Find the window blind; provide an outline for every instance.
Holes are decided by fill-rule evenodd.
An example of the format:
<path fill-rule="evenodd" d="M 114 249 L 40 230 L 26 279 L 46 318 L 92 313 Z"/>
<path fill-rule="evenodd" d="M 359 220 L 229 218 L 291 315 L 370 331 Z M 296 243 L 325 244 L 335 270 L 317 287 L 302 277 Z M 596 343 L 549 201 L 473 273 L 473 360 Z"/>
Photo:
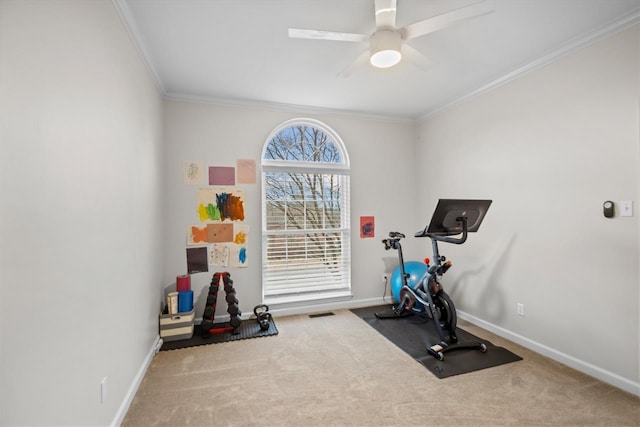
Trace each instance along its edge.
<path fill-rule="evenodd" d="M 329 169 L 323 172 L 318 170 L 308 173 L 283 167 L 263 172 L 263 191 L 264 195 L 263 212 L 263 297 L 264 303 L 293 302 L 350 295 L 350 255 L 349 238 L 350 234 L 349 213 L 349 176 Z"/>

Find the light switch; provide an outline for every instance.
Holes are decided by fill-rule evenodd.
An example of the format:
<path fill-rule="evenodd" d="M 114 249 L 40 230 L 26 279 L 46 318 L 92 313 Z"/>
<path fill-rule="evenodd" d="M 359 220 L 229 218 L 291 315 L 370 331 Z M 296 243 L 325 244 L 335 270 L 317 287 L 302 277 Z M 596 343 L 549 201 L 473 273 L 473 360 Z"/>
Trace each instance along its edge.
<path fill-rule="evenodd" d="M 626 201 L 620 201 L 620 216 L 625 217 L 629 217 L 633 216 L 633 201 L 629 200 L 624 200 Z"/>

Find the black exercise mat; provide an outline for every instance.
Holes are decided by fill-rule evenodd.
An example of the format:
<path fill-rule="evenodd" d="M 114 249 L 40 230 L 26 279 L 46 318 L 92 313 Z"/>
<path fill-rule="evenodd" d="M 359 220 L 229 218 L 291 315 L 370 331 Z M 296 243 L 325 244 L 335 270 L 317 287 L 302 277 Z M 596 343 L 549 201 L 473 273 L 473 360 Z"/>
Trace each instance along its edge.
<path fill-rule="evenodd" d="M 255 319 L 248 319 L 242 321 L 237 330 L 237 335 L 230 332 L 226 332 L 213 334 L 209 337 L 205 338 L 202 337 L 202 330 L 200 326 L 195 324 L 193 338 L 173 341 L 165 341 L 161 347 L 160 351 L 172 350 L 203 345 L 212 344 L 252 338 L 270 336 L 278 334 L 278 330 L 273 319 L 271 319 L 269 329 L 263 331 L 258 323 Z M 214 324 L 213 327 L 218 328 L 227 327 L 230 325 L 227 323 Z"/>
<path fill-rule="evenodd" d="M 472 342 L 481 342 L 487 346 L 487 351 L 483 353 L 477 349 L 468 349 L 450 350 L 444 354 L 444 360 L 440 361 L 428 353 L 427 347 L 440 341 L 430 320 L 426 321 L 421 316 L 413 315 L 396 318 L 388 318 L 380 319 L 376 317 L 376 313 L 383 314 L 389 314 L 392 307 L 388 305 L 384 305 L 350 310 L 361 318 L 398 347 L 414 358 L 440 379 L 517 361 L 523 359 L 503 347 L 494 346 L 491 342 L 479 338 L 458 327 L 456 331 L 459 343 Z"/>

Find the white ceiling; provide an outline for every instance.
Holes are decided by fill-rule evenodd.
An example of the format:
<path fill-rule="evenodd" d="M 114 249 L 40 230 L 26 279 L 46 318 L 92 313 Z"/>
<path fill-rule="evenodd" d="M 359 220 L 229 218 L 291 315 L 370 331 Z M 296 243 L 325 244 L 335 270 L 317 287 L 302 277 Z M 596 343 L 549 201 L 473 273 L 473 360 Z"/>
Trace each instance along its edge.
<path fill-rule="evenodd" d="M 405 61 L 390 69 L 376 69 L 367 64 L 357 68 L 348 78 L 338 75 L 369 47 L 365 44 L 335 41 L 294 39 L 288 37 L 289 27 L 369 34 L 375 31 L 374 0 L 113 0 L 164 94 L 171 98 L 238 104 L 259 104 L 282 108 L 293 106 L 301 110 L 329 109 L 373 116 L 412 120 L 424 117 L 557 57 L 640 21 L 640 0 L 494 0 L 495 12 L 464 21 L 454 26 L 411 40 L 409 44 L 432 60 L 432 65 L 425 71 Z M 473 3 L 478 0 L 397 0 L 397 28 Z"/>

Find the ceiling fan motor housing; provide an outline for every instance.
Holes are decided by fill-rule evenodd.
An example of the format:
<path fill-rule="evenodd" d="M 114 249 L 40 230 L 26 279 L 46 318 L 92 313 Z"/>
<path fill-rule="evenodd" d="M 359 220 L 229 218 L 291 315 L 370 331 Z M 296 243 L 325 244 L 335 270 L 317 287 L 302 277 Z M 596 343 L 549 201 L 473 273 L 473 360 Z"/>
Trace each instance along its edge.
<path fill-rule="evenodd" d="M 401 58 L 401 44 L 402 38 L 399 31 L 392 29 L 380 29 L 373 34 L 370 38 L 370 61 L 373 66 L 380 68 L 388 68 L 398 63 Z"/>

